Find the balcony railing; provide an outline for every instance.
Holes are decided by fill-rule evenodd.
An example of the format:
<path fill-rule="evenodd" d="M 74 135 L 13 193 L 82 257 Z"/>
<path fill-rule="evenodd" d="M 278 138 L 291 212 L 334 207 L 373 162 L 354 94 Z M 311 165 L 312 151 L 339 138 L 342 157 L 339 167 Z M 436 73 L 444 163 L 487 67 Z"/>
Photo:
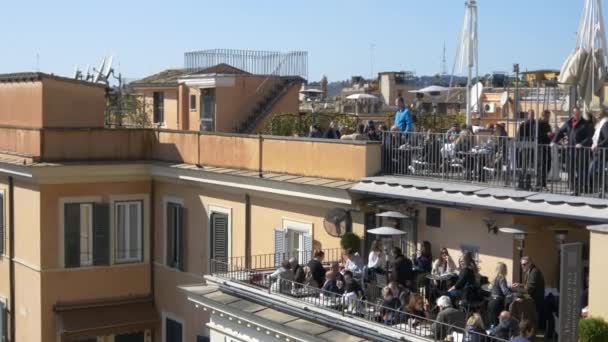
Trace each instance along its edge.
<path fill-rule="evenodd" d="M 502 339 L 465 329 L 464 322 L 459 326 L 447 324 L 425 317 L 410 314 L 400 310 L 383 306 L 382 301 L 371 302 L 360 298 L 353 294 L 341 295 L 282 278 L 271 279 L 267 268 L 258 269 L 244 267 L 218 260 L 211 260 L 210 265 L 211 274 L 216 277 L 266 291 L 270 295 L 282 296 L 320 310 L 327 310 L 350 318 L 359 319 L 367 323 L 376 324 L 395 332 L 430 341 L 443 341 L 449 338 L 456 342 L 472 341 L 489 342 L 507 342 Z M 275 260 L 274 256 L 267 260 Z"/>
<path fill-rule="evenodd" d="M 484 184 L 494 187 L 504 187 L 522 190 L 590 197 L 607 198 L 608 149 L 602 148 L 595 149 L 557 144 L 551 145 L 538 143 L 531 139 L 516 139 L 508 137 L 485 134 L 462 136 L 448 134 L 387 132 L 383 134 L 382 170 L 384 175 L 403 175 L 449 181 Z"/>

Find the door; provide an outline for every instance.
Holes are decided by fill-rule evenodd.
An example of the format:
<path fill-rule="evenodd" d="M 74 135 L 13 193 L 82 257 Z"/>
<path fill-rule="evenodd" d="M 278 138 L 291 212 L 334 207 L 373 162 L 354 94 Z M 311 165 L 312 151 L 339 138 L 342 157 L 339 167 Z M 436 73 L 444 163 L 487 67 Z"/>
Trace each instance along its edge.
<path fill-rule="evenodd" d="M 215 111 L 216 107 L 215 90 L 214 88 L 209 88 L 205 89 L 201 89 L 200 103 L 200 131 L 211 132 L 215 131 Z"/>
<path fill-rule="evenodd" d="M 137 333 L 132 333 L 116 335 L 114 337 L 114 342 L 144 342 L 145 340 L 144 336 L 144 332 L 135 332 Z"/>

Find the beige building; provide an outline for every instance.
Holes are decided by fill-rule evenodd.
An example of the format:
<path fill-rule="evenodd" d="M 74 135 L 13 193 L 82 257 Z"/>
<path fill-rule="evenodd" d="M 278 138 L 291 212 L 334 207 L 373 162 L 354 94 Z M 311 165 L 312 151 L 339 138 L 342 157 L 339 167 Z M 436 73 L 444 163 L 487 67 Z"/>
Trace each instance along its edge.
<path fill-rule="evenodd" d="M 409 233 L 402 244 L 408 256 L 414 254 L 420 241 L 430 240 L 435 256 L 443 245 L 455 255 L 472 250 L 480 262 L 482 275 L 491 275 L 498 260 L 508 264 L 510 280 L 518 280 L 518 245 L 510 236 L 489 231 L 485 219 L 490 219 L 497 226 L 525 226 L 529 233 L 522 253 L 531 255 L 545 274 L 548 287 L 557 287 L 557 248 L 553 227 L 568 230 L 567 241 L 591 244 L 591 312 L 604 316 L 601 268 L 593 267 L 603 260 L 601 231 L 590 234 L 585 226 L 608 222 L 607 200 L 532 192 L 420 178 L 384 175 L 383 145 L 375 142 L 321 140 L 202 132 L 196 127 L 190 130 L 158 129 L 108 129 L 103 126 L 105 90 L 98 86 L 39 73 L 0 75 L 0 222 L 2 241 L 0 256 L 0 318 L 6 318 L 6 329 L 0 330 L 10 342 L 51 341 L 141 342 L 203 341 L 213 333 L 212 324 L 227 323 L 223 318 L 209 319 L 215 313 L 197 308 L 183 287 L 189 284 L 202 285 L 216 263 L 240 262 L 244 266 L 273 268 L 286 252 L 306 261 L 312 250 L 322 249 L 340 254 L 340 240 L 326 224 L 327 213 L 336 208 L 350 213 L 353 223 L 347 228 L 364 239 L 364 250 L 373 238 L 366 231 L 379 225 L 375 214 L 390 209 L 408 213 L 408 218 L 396 225 Z M 185 88 L 198 77 L 182 76 Z M 305 338 L 296 326 L 287 332 Z"/>

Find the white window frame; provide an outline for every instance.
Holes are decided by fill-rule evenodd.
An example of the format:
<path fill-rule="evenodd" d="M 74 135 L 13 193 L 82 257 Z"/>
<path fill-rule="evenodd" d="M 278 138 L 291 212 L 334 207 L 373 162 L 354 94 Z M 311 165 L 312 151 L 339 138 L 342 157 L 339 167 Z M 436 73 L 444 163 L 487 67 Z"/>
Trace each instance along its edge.
<path fill-rule="evenodd" d="M 65 210 L 65 204 L 94 204 L 103 202 L 101 196 L 83 196 L 81 197 L 63 197 L 59 198 L 59 225 L 58 252 L 59 264 L 58 264 L 60 268 L 67 269 L 65 266 Z M 69 268 L 71 270 L 79 269 L 85 267 L 92 267 L 90 266 L 79 266 L 81 267 Z"/>
<path fill-rule="evenodd" d="M 207 227 L 208 227 L 206 236 L 207 244 L 206 242 L 207 250 L 207 259 L 210 263 L 212 253 L 211 249 L 212 243 L 212 224 L 211 220 L 212 214 L 216 213 L 221 214 L 226 214 L 228 217 L 228 239 L 227 243 L 228 249 L 228 259 L 232 258 L 232 208 L 229 208 L 216 205 L 209 205 L 207 211 L 208 215 L 207 222 Z"/>
<path fill-rule="evenodd" d="M 292 231 L 304 234 L 308 234 L 314 242 L 313 235 L 313 226 L 314 226 L 312 222 L 308 222 L 290 219 L 288 218 L 282 218 L 282 227 L 285 232 L 285 252 L 287 253 L 291 252 L 287 250 L 288 243 L 288 239 L 289 231 Z M 299 252 L 302 252 L 301 247 Z"/>
<path fill-rule="evenodd" d="M 87 246 L 89 254 L 89 260 L 85 260 L 83 263 L 82 254 L 82 249 L 81 247 L 80 263 L 80 267 L 88 267 L 93 266 L 93 237 L 94 239 L 93 232 L 93 227 L 94 203 L 79 203 L 80 217 L 81 220 L 80 225 L 80 246 L 82 247 L 82 223 L 83 218 L 82 214 L 83 206 L 87 206 L 89 211 L 88 230 L 87 235 L 88 237 Z"/>
<path fill-rule="evenodd" d="M 163 196 L 162 201 L 162 205 L 163 211 L 162 215 L 163 225 L 163 235 L 162 239 L 163 243 L 163 253 L 162 257 L 163 257 L 161 264 L 166 265 L 164 266 L 170 267 L 167 263 L 168 256 L 167 245 L 168 230 L 167 219 L 168 219 L 167 214 L 167 207 L 169 203 L 179 204 L 185 209 L 184 200 L 178 197 L 172 196 Z M 187 229 L 186 222 L 184 222 L 184 232 Z M 184 249 L 185 247 L 186 242 L 184 239 Z M 186 259 L 186 254 L 184 254 L 184 258 Z"/>
<path fill-rule="evenodd" d="M 163 311 L 161 314 L 162 321 L 161 323 L 162 325 L 161 330 L 162 338 L 162 342 L 167 342 L 166 339 L 166 319 L 170 319 L 177 322 L 181 324 L 182 328 L 182 342 L 186 342 L 186 337 L 185 339 L 186 331 L 186 325 L 184 320 L 173 314 L 168 312 Z"/>
<path fill-rule="evenodd" d="M 127 194 L 123 195 L 109 195 L 110 213 L 110 264 L 133 265 L 140 263 L 147 263 L 150 259 L 150 238 L 149 234 L 150 230 L 149 227 L 150 223 L 148 215 L 150 212 L 150 194 Z M 116 226 L 116 221 L 115 202 L 127 202 L 129 201 L 141 201 L 143 204 L 142 208 L 143 216 L 142 225 L 143 223 L 143 241 L 142 239 L 143 247 L 143 253 L 142 260 L 140 261 L 128 263 L 121 263 L 116 261 L 116 254 L 115 250 L 116 246 L 116 239 L 115 235 L 117 227 Z"/>
<path fill-rule="evenodd" d="M 115 248 L 113 249 L 114 253 L 115 263 L 119 264 L 136 263 L 143 262 L 144 256 L 144 243 L 143 239 L 144 231 L 144 205 L 143 200 L 121 200 L 113 202 L 114 212 L 113 218 L 114 222 L 114 228 Z M 120 238 L 118 235 L 118 206 L 125 206 L 125 214 L 130 215 L 130 210 L 128 210 L 132 204 L 137 204 L 138 206 L 137 214 L 139 226 L 137 230 L 137 249 L 139 250 L 140 256 L 132 257 L 119 258 L 116 248 L 118 244 L 118 239 Z M 126 234 L 126 240 L 124 244 L 126 246 L 130 246 L 130 234 Z M 129 225 L 129 231 L 132 229 Z M 130 220 L 126 221 L 130 223 Z"/>

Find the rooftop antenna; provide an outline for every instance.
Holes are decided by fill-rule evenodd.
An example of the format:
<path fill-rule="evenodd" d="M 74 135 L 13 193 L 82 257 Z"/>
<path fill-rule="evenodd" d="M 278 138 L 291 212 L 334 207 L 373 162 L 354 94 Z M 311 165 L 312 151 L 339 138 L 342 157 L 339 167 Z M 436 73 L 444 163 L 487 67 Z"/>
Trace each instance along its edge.
<path fill-rule="evenodd" d="M 36 72 L 39 72 L 40 69 L 39 68 L 40 56 L 38 52 L 36 54 Z"/>
<path fill-rule="evenodd" d="M 90 65 L 87 64 L 85 70 L 86 68 L 86 75 L 84 76 L 84 80 L 86 81 L 90 81 L 92 78 L 91 70 L 89 69 L 91 69 Z"/>
<path fill-rule="evenodd" d="M 443 52 L 441 64 L 441 74 L 442 76 L 446 76 L 447 74 L 447 67 L 446 50 L 446 46 L 445 41 L 443 47 Z"/>
<path fill-rule="evenodd" d="M 82 78 L 82 73 L 79 69 L 79 66 L 77 65 L 75 66 L 74 75 L 74 79 L 81 80 Z"/>
<path fill-rule="evenodd" d="M 377 44 L 371 43 L 370 46 L 370 79 L 374 79 L 374 52 L 376 45 Z"/>
<path fill-rule="evenodd" d="M 98 83 L 100 80 L 102 76 L 102 73 L 105 67 L 106 60 L 105 56 L 102 60 L 100 65 L 98 69 L 94 69 L 94 73 L 93 80 L 94 83 Z"/>

